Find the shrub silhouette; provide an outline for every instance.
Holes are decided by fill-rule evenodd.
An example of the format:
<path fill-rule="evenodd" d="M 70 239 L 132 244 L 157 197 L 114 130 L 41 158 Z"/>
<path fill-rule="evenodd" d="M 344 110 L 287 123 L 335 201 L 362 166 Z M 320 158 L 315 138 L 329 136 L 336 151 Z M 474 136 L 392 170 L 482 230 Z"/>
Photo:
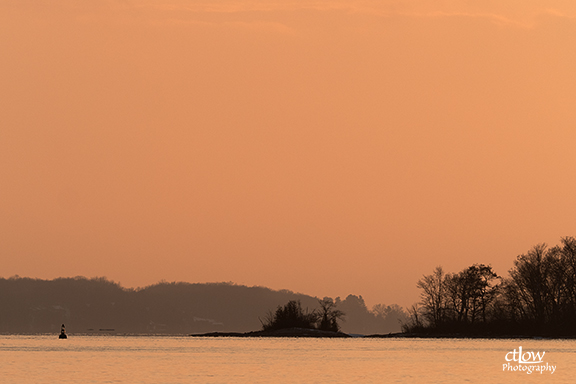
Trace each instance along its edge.
<path fill-rule="evenodd" d="M 338 332 L 340 329 L 338 322 L 344 315 L 342 311 L 335 309 L 336 305 L 331 298 L 325 298 L 319 301 L 321 309 L 310 312 L 303 310 L 300 301 L 291 300 L 285 306 L 279 306 L 274 313 L 269 312 L 263 321 L 261 320 L 263 330 L 276 330 L 290 328 L 316 329 L 328 331 Z"/>
<path fill-rule="evenodd" d="M 278 306 L 275 313 L 269 312 L 263 321 L 261 319 L 263 330 L 276 330 L 288 328 L 297 328 L 316 329 L 315 325 L 318 319 L 318 314 L 314 311 L 309 313 L 302 309 L 300 301 L 291 300 L 284 306 Z"/>

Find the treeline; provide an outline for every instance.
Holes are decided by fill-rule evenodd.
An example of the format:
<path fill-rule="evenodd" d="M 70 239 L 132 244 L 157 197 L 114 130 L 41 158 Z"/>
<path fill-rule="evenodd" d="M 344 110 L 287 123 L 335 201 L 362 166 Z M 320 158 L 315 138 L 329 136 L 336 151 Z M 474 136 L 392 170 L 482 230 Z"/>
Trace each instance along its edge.
<path fill-rule="evenodd" d="M 475 264 L 457 273 L 445 273 L 441 267 L 437 267 L 432 274 L 423 276 L 416 285 L 421 291 L 421 302 L 409 308 L 409 321 L 403 325 L 403 331 L 413 333 L 450 334 L 459 333 L 465 335 L 493 335 L 572 336 L 576 335 L 576 239 L 572 237 L 561 238 L 561 245 L 549 248 L 544 244 L 536 245 L 526 253 L 518 256 L 506 277 L 498 276 L 489 265 Z"/>
<path fill-rule="evenodd" d="M 250 287 L 228 283 L 193 284 L 163 282 L 140 289 L 127 289 L 112 281 L 102 278 L 89 279 L 82 277 L 46 280 L 15 277 L 0 279 L 0 333 L 58 333 L 63 322 L 70 334 L 108 332 L 145 334 L 150 333 L 185 334 L 211 332 L 247 332 L 262 328 L 259 318 L 263 318 L 269 310 L 292 300 L 299 301 L 303 307 L 313 309 L 318 307 L 318 298 L 285 290 L 276 291 L 263 287 Z M 345 321 L 341 323 L 343 331 L 349 333 L 379 333 L 398 332 L 406 314 L 398 305 L 385 306 L 380 304 L 371 309 L 367 308 L 361 296 L 350 295 L 343 300 L 337 298 L 333 301 L 339 309 L 346 313 Z"/>

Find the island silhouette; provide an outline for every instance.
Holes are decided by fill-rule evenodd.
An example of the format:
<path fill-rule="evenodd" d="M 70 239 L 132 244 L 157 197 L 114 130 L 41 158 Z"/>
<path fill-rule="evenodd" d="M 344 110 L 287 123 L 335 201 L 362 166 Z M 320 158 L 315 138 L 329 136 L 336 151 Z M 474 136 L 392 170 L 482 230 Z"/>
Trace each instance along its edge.
<path fill-rule="evenodd" d="M 351 336 L 340 331 L 340 326 L 337 322 L 345 316 L 345 313 L 337 309 L 333 300 L 329 298 L 325 298 L 319 301 L 319 308 L 313 310 L 303 309 L 300 301 L 292 300 L 283 306 L 278 306 L 275 312 L 269 311 L 265 318 L 260 320 L 262 324 L 262 330 L 242 333 L 227 333 L 217 332 L 202 334 L 194 334 L 190 336 L 205 336 L 220 337 L 224 336 L 247 337 L 349 337 Z"/>

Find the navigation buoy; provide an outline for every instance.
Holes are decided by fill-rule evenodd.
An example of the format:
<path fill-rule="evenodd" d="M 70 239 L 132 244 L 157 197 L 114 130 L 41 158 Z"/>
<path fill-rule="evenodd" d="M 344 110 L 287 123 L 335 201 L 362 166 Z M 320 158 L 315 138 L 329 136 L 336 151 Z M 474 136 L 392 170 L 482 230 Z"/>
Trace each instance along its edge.
<path fill-rule="evenodd" d="M 59 336 L 60 339 L 65 339 L 67 338 L 66 329 L 65 331 L 65 326 L 63 323 L 61 327 L 61 332 Z"/>

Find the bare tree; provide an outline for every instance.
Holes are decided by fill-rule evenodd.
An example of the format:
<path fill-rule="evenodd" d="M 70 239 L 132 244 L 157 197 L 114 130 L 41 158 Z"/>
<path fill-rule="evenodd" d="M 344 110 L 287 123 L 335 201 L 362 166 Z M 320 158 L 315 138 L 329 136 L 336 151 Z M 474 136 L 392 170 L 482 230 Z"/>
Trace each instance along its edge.
<path fill-rule="evenodd" d="M 341 329 L 337 321 L 343 319 L 345 313 L 337 309 L 336 310 L 336 305 L 332 299 L 326 296 L 323 300 L 319 300 L 320 307 L 318 315 L 318 329 L 323 330 L 337 332 Z"/>
<path fill-rule="evenodd" d="M 548 319 L 549 311 L 548 307 L 551 300 L 553 300 L 552 290 L 550 284 L 550 274 L 556 257 L 555 252 L 548 252 L 546 244 L 538 244 L 525 254 L 519 255 L 517 259 L 514 263 L 514 268 L 510 271 L 510 275 L 519 296 L 521 304 L 526 307 L 528 315 L 538 324 L 543 324 Z"/>
<path fill-rule="evenodd" d="M 445 291 L 444 272 L 441 266 L 438 266 L 431 275 L 425 275 L 418 281 L 417 286 L 418 288 L 422 289 L 421 296 L 421 303 L 423 308 L 423 312 L 425 317 L 431 325 L 438 326 L 444 320 L 445 302 L 446 298 Z"/>

